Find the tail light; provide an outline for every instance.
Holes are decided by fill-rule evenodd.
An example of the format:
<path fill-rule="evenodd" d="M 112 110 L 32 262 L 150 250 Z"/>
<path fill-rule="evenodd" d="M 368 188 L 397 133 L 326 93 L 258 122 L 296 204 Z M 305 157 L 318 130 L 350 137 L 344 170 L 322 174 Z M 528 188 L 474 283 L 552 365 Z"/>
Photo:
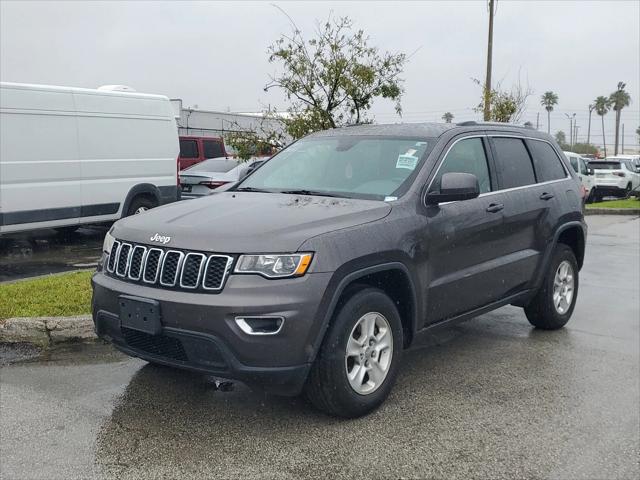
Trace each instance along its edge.
<path fill-rule="evenodd" d="M 181 186 L 180 175 L 179 176 L 180 168 L 180 157 L 178 157 L 177 160 L 176 164 L 177 166 L 176 174 L 177 182 L 177 186 L 179 187 Z"/>
<path fill-rule="evenodd" d="M 580 191 L 581 197 L 583 200 L 586 199 L 587 195 L 587 190 L 584 185 L 580 185 Z"/>
<path fill-rule="evenodd" d="M 199 183 L 199 185 L 202 185 L 207 187 L 210 189 L 215 189 L 231 182 L 227 181 L 204 181 Z"/>
<path fill-rule="evenodd" d="M 620 177 L 624 177 L 626 176 L 624 172 L 612 172 L 612 174 Z"/>

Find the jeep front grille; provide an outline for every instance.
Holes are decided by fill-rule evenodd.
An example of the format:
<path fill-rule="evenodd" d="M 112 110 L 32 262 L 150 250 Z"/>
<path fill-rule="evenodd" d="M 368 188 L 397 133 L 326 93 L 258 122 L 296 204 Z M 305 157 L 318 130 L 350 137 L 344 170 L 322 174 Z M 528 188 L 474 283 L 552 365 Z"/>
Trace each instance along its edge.
<path fill-rule="evenodd" d="M 230 271 L 233 261 L 233 257 L 225 255 L 209 254 L 151 247 L 122 242 L 115 240 L 107 262 L 107 273 L 125 280 L 168 288 L 177 288 L 191 290 L 220 291 Z"/>

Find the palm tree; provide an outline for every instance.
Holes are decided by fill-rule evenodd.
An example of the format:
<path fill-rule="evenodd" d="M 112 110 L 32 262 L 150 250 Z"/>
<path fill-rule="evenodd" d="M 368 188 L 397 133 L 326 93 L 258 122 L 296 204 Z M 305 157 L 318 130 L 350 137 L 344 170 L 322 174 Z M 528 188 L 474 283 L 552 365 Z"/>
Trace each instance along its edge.
<path fill-rule="evenodd" d="M 591 119 L 592 113 L 595 108 L 595 105 L 590 103 L 588 107 L 589 111 L 588 129 L 587 140 L 587 144 L 591 143 L 590 142 L 590 135 L 591 123 Z"/>
<path fill-rule="evenodd" d="M 602 126 L 603 144 L 605 157 L 607 156 L 606 149 L 606 143 L 604 127 L 604 116 L 609 110 L 611 106 L 610 99 L 607 97 L 602 96 L 598 96 L 594 102 L 596 112 L 601 118 L 602 122 Z"/>
<path fill-rule="evenodd" d="M 631 99 L 629 93 L 624 90 L 627 85 L 623 82 L 619 82 L 616 91 L 611 94 L 609 98 L 610 103 L 613 109 L 616 113 L 615 122 L 615 144 L 614 155 L 618 154 L 620 120 L 621 114 L 621 110 L 625 107 L 630 105 Z"/>
<path fill-rule="evenodd" d="M 441 118 L 447 123 L 451 123 L 454 117 L 454 115 L 450 112 L 445 112 Z"/>
<path fill-rule="evenodd" d="M 547 128 L 548 126 L 548 133 L 550 133 L 550 114 L 553 110 L 554 106 L 558 103 L 558 95 L 551 91 L 546 91 L 541 97 L 541 105 L 544 106 L 547 112 L 548 116 Z"/>

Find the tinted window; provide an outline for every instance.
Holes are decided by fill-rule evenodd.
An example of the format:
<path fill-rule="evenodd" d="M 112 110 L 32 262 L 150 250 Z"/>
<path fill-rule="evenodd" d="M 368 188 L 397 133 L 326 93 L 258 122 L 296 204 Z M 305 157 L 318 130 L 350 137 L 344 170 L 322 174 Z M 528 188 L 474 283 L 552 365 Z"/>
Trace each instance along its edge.
<path fill-rule="evenodd" d="M 542 141 L 530 140 L 529 144 L 534 162 L 538 182 L 543 182 L 565 178 L 566 177 L 566 173 L 557 154 L 550 144 Z"/>
<path fill-rule="evenodd" d="M 447 154 L 439 169 L 431 190 L 439 190 L 441 178 L 443 174 L 452 172 L 469 173 L 474 174 L 478 179 L 481 194 L 491 191 L 491 185 L 490 178 L 484 146 L 481 138 L 471 138 L 459 141 L 455 144 Z"/>
<path fill-rule="evenodd" d="M 214 158 L 226 156 L 222 146 L 220 142 L 208 140 L 204 140 L 203 142 L 204 158 Z"/>
<path fill-rule="evenodd" d="M 198 148 L 196 140 L 180 140 L 180 158 L 198 158 L 199 154 L 198 153 Z"/>
<path fill-rule="evenodd" d="M 234 168 L 238 166 L 238 162 L 234 160 L 228 159 L 212 159 L 206 160 L 184 170 L 186 171 L 197 172 L 215 172 L 222 173 L 227 172 Z"/>
<path fill-rule="evenodd" d="M 590 162 L 590 166 L 595 169 L 604 170 L 616 170 L 621 168 L 621 166 L 619 162 Z"/>
<path fill-rule="evenodd" d="M 518 187 L 536 183 L 533 167 L 527 150 L 524 143 L 521 139 L 514 138 L 494 137 L 493 140 L 495 151 L 497 172 L 501 182 L 501 188 L 504 189 Z"/>

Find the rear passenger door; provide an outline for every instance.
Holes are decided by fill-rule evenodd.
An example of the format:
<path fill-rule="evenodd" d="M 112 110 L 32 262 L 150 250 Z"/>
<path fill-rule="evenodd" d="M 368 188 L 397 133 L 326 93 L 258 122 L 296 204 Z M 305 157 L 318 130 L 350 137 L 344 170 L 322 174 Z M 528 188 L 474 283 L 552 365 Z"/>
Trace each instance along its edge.
<path fill-rule="evenodd" d="M 503 212 L 505 238 L 503 280 L 507 296 L 530 287 L 536 271 L 542 259 L 545 249 L 557 222 L 557 210 L 555 206 L 558 199 L 559 192 L 554 182 L 567 176 L 559 157 L 549 143 L 538 140 L 527 140 L 521 137 L 513 136 L 496 135 L 489 137 L 497 171 L 498 181 L 504 207 Z"/>

